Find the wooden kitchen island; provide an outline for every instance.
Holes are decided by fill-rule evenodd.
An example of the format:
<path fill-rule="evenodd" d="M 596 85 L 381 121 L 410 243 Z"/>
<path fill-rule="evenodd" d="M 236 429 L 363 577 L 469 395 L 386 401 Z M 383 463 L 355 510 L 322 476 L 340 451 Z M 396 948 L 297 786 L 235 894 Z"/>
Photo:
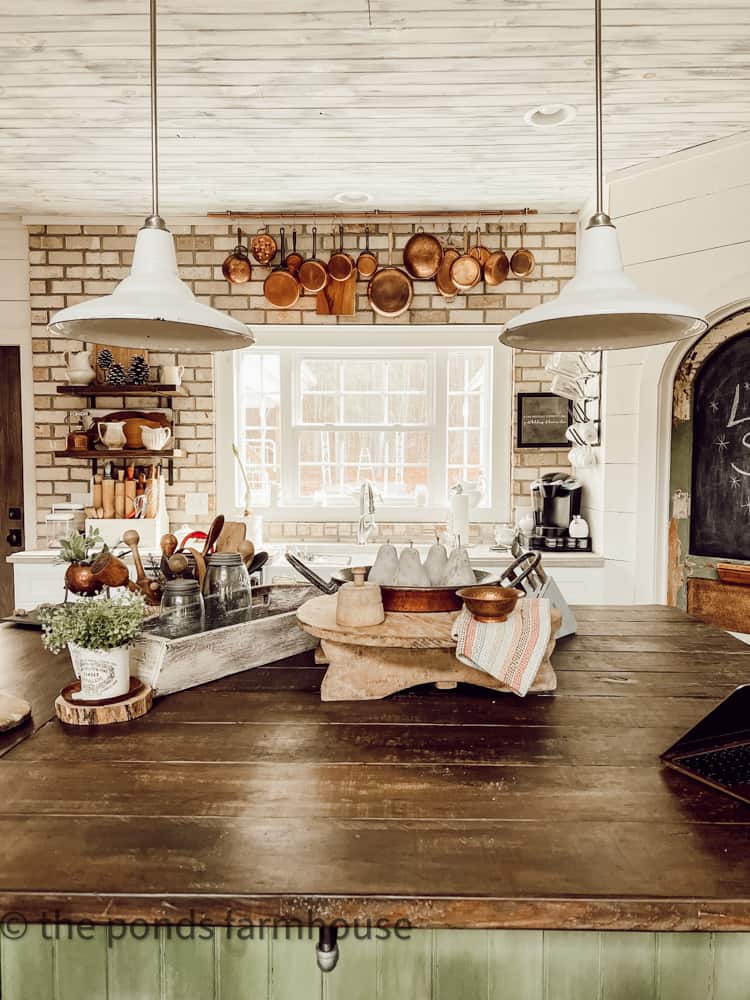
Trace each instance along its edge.
<path fill-rule="evenodd" d="M 0 914 L 10 914 L 0 938 L 2 1000 L 89 998 L 271 998 L 577 1000 L 666 998 L 726 1000 L 750 996 L 750 862 L 750 807 L 662 768 L 657 755 L 750 675 L 750 647 L 675 610 L 658 607 L 581 607 L 578 635 L 560 642 L 552 658 L 560 680 L 556 695 L 518 698 L 475 688 L 421 689 L 376 702 L 320 703 L 321 669 L 310 656 L 254 670 L 164 699 L 141 721 L 92 732 L 67 729 L 51 719 L 53 698 L 68 676 L 67 658 L 43 654 L 37 632 L 0 629 L 0 687 L 33 701 L 33 722 L 0 742 Z M 340 920 L 362 932 L 343 936 L 338 969 L 325 977 L 315 965 L 316 932 L 259 930 L 258 921 L 275 919 L 308 924 Z M 362 939 L 367 919 L 412 926 L 386 939 Z M 92 921 L 83 938 L 64 921 Z M 169 923 L 156 933 L 143 922 Z"/>

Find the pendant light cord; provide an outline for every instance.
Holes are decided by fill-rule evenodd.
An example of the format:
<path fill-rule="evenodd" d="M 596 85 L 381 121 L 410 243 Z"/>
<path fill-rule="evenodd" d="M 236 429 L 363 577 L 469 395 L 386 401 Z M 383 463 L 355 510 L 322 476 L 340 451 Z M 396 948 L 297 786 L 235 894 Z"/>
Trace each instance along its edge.
<path fill-rule="evenodd" d="M 603 120 L 602 97 L 602 19 L 601 0 L 595 0 L 595 48 L 596 110 L 595 114 L 596 120 L 596 210 L 597 214 L 603 213 L 603 131 L 602 124 Z"/>
<path fill-rule="evenodd" d="M 151 214 L 144 224 L 144 228 L 166 229 L 165 223 L 159 215 L 159 184 L 158 161 L 158 103 L 157 80 L 157 0 L 150 0 L 149 34 L 150 46 L 150 102 L 151 124 L 151 163 L 152 203 Z"/>

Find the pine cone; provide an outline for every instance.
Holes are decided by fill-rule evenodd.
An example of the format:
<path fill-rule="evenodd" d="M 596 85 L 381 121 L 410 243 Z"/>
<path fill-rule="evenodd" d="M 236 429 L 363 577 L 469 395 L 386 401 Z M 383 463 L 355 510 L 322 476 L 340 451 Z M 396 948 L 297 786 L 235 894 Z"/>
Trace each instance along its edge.
<path fill-rule="evenodd" d="M 128 379 L 131 384 L 141 385 L 147 383 L 149 377 L 150 369 L 148 364 L 142 356 L 134 356 L 131 362 L 128 373 Z"/>
<path fill-rule="evenodd" d="M 124 385 L 127 381 L 126 373 L 121 364 L 112 364 L 108 367 L 107 376 L 107 380 L 110 384 L 119 385 Z"/>
<path fill-rule="evenodd" d="M 99 367 L 106 371 L 108 369 L 112 366 L 114 360 L 112 353 L 109 349 L 103 349 L 98 353 L 97 362 Z"/>

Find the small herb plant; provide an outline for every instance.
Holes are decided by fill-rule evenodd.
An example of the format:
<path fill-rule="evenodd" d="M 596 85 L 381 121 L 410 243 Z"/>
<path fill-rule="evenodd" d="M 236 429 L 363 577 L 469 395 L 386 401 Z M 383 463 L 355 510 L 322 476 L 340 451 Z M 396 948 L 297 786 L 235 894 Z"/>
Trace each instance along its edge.
<path fill-rule="evenodd" d="M 70 643 L 91 650 L 108 650 L 132 643 L 146 615 L 146 604 L 140 595 L 130 595 L 123 599 L 86 598 L 41 612 L 43 645 L 52 653 L 58 654 Z"/>
<path fill-rule="evenodd" d="M 73 532 L 60 540 L 59 553 L 60 561 L 73 564 L 87 564 L 93 561 L 96 556 L 105 546 L 105 542 L 97 528 L 93 528 L 84 536 L 77 532 Z"/>

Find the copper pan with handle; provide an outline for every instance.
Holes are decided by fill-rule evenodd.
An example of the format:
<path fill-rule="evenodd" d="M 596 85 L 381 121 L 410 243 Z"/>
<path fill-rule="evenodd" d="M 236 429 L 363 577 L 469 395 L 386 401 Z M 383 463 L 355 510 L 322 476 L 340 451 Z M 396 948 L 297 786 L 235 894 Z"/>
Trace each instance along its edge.
<path fill-rule="evenodd" d="M 378 259 L 376 253 L 370 250 L 369 239 L 370 233 L 369 226 L 365 226 L 365 248 L 359 255 L 356 262 L 356 267 L 360 277 L 367 279 L 371 278 L 377 270 L 378 264 Z"/>
<path fill-rule="evenodd" d="M 301 292 L 300 284 L 296 276 L 287 268 L 285 253 L 285 231 L 282 227 L 280 231 L 281 255 L 281 264 L 272 270 L 265 279 L 263 289 L 265 296 L 270 305 L 276 308 L 287 309 L 292 307 L 297 301 Z"/>
<path fill-rule="evenodd" d="M 396 317 L 407 311 L 413 298 L 413 286 L 410 276 L 404 271 L 397 267 L 393 266 L 393 231 L 388 233 L 388 266 L 377 271 L 369 281 L 367 291 L 368 298 L 371 308 L 379 315 L 386 317 Z"/>
<path fill-rule="evenodd" d="M 344 227 L 342 223 L 338 226 L 339 234 L 339 249 L 333 252 L 328 262 L 328 274 L 332 280 L 341 282 L 347 281 L 355 270 L 355 263 L 352 257 L 344 251 L 343 243 L 344 241 Z"/>
<path fill-rule="evenodd" d="M 520 237 L 521 245 L 513 254 L 510 260 L 510 267 L 515 276 L 522 278 L 529 277 L 533 271 L 535 266 L 535 259 L 531 250 L 523 246 L 526 228 L 526 224 L 521 224 L 520 231 Z"/>
<path fill-rule="evenodd" d="M 316 257 L 317 247 L 317 226 L 312 227 L 312 256 L 304 260 L 299 269 L 297 276 L 304 291 L 310 294 L 316 294 L 326 287 L 328 276 L 325 263 Z"/>
<path fill-rule="evenodd" d="M 488 286 L 499 286 L 508 276 L 510 268 L 510 263 L 503 247 L 503 227 L 500 225 L 499 242 L 499 248 L 490 254 L 484 265 L 484 279 Z"/>
<path fill-rule="evenodd" d="M 450 278 L 459 291 L 467 291 L 478 284 L 482 275 L 482 268 L 479 258 L 471 253 L 469 249 L 469 240 L 468 227 L 464 227 L 464 248 L 463 253 L 451 263 L 449 274 Z"/>
<path fill-rule="evenodd" d="M 403 252 L 403 259 L 406 270 L 411 277 L 418 280 L 431 280 L 436 276 L 443 254 L 442 246 L 439 241 L 434 235 L 427 233 L 420 227 L 408 240 Z"/>
<path fill-rule="evenodd" d="M 449 223 L 448 240 L 444 247 L 440 264 L 435 279 L 435 284 L 437 289 L 441 296 L 447 300 L 452 300 L 459 292 L 459 290 L 450 277 L 450 269 L 454 261 L 458 259 L 461 255 L 459 250 L 454 246 L 452 238 L 452 232 Z"/>
<path fill-rule="evenodd" d="M 485 246 L 480 243 L 480 226 L 476 226 L 476 238 L 474 247 L 469 251 L 471 255 L 477 258 L 483 268 L 490 255 L 490 251 Z"/>
<path fill-rule="evenodd" d="M 293 274 L 297 275 L 304 260 L 303 256 L 297 249 L 297 229 L 295 225 L 292 230 L 292 251 L 286 256 L 286 266 Z"/>

